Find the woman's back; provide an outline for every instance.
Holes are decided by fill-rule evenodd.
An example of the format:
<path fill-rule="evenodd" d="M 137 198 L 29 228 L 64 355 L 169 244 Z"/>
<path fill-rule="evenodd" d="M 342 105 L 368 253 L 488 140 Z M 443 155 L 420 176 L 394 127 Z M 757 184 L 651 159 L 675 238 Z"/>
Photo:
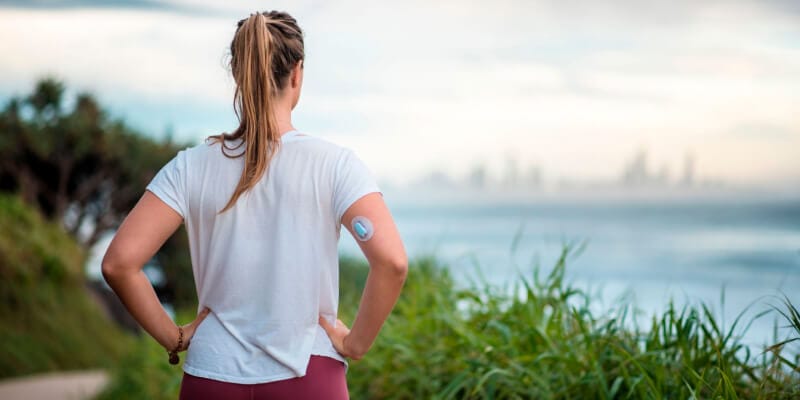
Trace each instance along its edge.
<path fill-rule="evenodd" d="M 234 107 L 240 125 L 232 132 L 209 137 L 205 143 L 181 151 L 158 172 L 118 230 L 103 259 L 102 274 L 140 325 L 167 350 L 169 364 L 179 364 L 181 351 L 188 350 L 181 387 L 181 398 L 236 398 L 347 399 L 345 358 L 360 359 L 368 352 L 398 298 L 407 275 L 408 263 L 401 237 L 371 172 L 352 151 L 321 139 L 299 133 L 292 124 L 292 112 L 299 101 L 303 78 L 304 53 L 303 34 L 294 18 L 282 11 L 255 13 L 239 21 L 231 45 L 230 68 L 236 84 Z M 199 303 L 197 317 L 190 323 L 178 327 L 165 312 L 141 268 L 182 224 L 186 224 Z M 342 225 L 356 239 L 370 267 L 352 329 L 338 319 L 338 241 Z"/>
<path fill-rule="evenodd" d="M 327 141 L 295 131 L 285 133 L 264 177 L 226 212 L 218 213 L 231 197 L 243 167 L 243 157 L 231 158 L 223 155 L 220 142 L 210 140 L 181 152 L 159 172 L 147 188 L 168 204 L 184 218 L 188 234 L 199 303 L 214 310 L 197 330 L 190 344 L 184 370 L 192 375 L 236 383 L 260 383 L 304 375 L 311 354 L 323 355 L 346 361 L 336 351 L 326 333 L 318 323 L 319 315 L 335 322 L 338 306 L 338 243 L 342 216 L 351 204 L 368 193 L 380 191 L 370 171 L 350 150 Z M 226 141 L 226 152 L 237 154 L 245 149 L 240 140 Z"/>

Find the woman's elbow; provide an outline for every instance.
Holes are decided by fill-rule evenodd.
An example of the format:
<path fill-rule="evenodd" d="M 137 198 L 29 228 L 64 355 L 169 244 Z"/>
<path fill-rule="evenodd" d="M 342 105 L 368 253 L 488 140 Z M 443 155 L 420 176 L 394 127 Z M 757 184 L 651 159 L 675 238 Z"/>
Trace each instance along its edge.
<path fill-rule="evenodd" d="M 101 263 L 101 271 L 104 278 L 107 283 L 115 279 L 128 273 L 127 269 L 118 257 L 114 253 L 109 251 L 105 254 Z"/>
<path fill-rule="evenodd" d="M 403 280 L 407 277 L 408 271 L 408 262 L 407 258 L 405 254 L 392 260 L 389 264 L 389 268 L 393 275 Z"/>
<path fill-rule="evenodd" d="M 107 254 L 106 254 L 101 263 L 101 269 L 102 275 L 107 283 L 114 278 L 113 277 L 117 275 L 118 268 L 116 266 L 109 258 Z"/>
<path fill-rule="evenodd" d="M 405 254 L 392 255 L 384 254 L 379 258 L 375 257 L 368 259 L 371 270 L 377 272 L 386 277 L 399 280 L 404 281 L 407 275 L 408 269 L 408 263 Z"/>

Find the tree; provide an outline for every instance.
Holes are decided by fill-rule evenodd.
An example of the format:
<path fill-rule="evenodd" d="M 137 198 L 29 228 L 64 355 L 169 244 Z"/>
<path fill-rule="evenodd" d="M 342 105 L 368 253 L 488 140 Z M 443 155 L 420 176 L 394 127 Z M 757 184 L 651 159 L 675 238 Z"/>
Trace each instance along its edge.
<path fill-rule="evenodd" d="M 102 233 L 117 226 L 141 195 L 144 187 L 154 175 L 181 147 L 169 142 L 158 142 L 135 133 L 119 121 L 110 121 L 91 95 L 85 93 L 77 94 L 72 110 L 65 110 L 63 104 L 64 85 L 51 77 L 38 81 L 33 93 L 23 99 L 12 98 L 0 115 L 0 191 L 20 192 L 25 201 L 36 206 L 47 219 L 58 221 L 83 244 L 88 246 L 94 244 Z"/>
<path fill-rule="evenodd" d="M 141 196 L 146 186 L 162 166 L 187 144 L 173 143 L 171 139 L 159 141 L 141 135 L 127 127 L 122 121 L 110 119 L 90 93 L 80 93 L 76 96 L 72 108 L 64 107 L 64 85 L 56 79 L 48 77 L 38 81 L 32 93 L 23 97 L 12 97 L 0 113 L 0 192 L 19 193 L 25 202 L 34 206 L 48 219 L 59 223 L 86 248 L 93 246 L 101 236 L 117 227 Z M 171 289 L 171 296 L 177 303 L 194 302 L 195 295 L 185 233 L 182 229 L 178 234 L 183 236 L 170 239 L 161 250 L 158 258 L 175 262 L 165 268 L 168 277 L 173 278 L 168 284 Z"/>

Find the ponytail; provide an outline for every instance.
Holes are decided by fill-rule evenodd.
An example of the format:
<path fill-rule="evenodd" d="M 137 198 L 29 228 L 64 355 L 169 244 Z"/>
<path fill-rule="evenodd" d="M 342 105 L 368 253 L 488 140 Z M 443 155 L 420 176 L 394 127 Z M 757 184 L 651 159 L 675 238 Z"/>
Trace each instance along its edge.
<path fill-rule="evenodd" d="M 240 196 L 254 186 L 266 173 L 270 162 L 280 147 L 280 136 L 274 111 L 274 101 L 292 67 L 303 58 L 303 45 L 302 34 L 294 19 L 287 14 L 272 11 L 268 13 L 255 13 L 240 21 L 231 46 L 231 68 L 236 84 L 234 100 L 234 110 L 239 120 L 239 127 L 231 134 L 223 134 L 210 137 L 222 142 L 222 151 L 229 159 L 244 156 L 244 168 L 234 192 L 219 214 L 233 207 Z M 225 140 L 234 140 L 242 137 L 245 148 L 243 153 L 232 157 L 226 153 Z"/>

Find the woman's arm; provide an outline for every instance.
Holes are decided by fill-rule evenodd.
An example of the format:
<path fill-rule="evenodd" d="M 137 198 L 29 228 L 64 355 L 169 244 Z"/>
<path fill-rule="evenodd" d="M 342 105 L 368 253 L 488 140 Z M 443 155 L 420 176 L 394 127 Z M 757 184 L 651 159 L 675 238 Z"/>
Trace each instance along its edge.
<path fill-rule="evenodd" d="M 146 191 L 142 197 L 125 219 L 112 240 L 102 262 L 102 273 L 105 279 L 137 322 L 159 343 L 168 350 L 172 350 L 178 345 L 179 333 L 178 328 L 163 308 L 151 284 L 141 268 L 146 264 L 182 223 L 182 217 L 175 211 L 151 192 Z M 181 350 L 185 350 L 197 326 L 208 313 L 207 309 L 200 314 L 196 320 L 184 327 L 184 338 Z"/>
<path fill-rule="evenodd" d="M 370 268 L 356 317 L 351 330 L 339 320 L 334 328 L 324 318 L 320 318 L 320 323 L 331 338 L 335 348 L 343 355 L 355 359 L 361 358 L 370 348 L 395 304 L 399 296 L 407 275 L 407 257 L 403 244 L 392 217 L 380 193 L 376 192 L 366 195 L 355 202 L 343 215 L 342 223 L 354 237 L 368 260 Z M 359 232 L 354 231 L 352 224 L 355 217 L 365 217 L 371 225 L 372 236 L 367 240 L 358 240 Z"/>

